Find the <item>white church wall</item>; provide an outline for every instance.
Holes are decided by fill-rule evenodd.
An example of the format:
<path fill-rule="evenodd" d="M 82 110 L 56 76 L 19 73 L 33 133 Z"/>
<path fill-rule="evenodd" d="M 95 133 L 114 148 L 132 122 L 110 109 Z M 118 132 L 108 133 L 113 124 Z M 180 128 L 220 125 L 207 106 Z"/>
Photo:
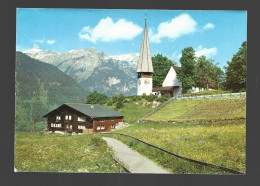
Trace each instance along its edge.
<path fill-rule="evenodd" d="M 182 84 L 177 78 L 177 74 L 173 67 L 171 67 L 163 82 L 162 86 L 164 87 L 171 86 L 182 86 Z"/>
<path fill-rule="evenodd" d="M 176 89 L 176 92 L 174 96 L 176 98 L 180 97 L 182 94 L 182 86 L 180 86 L 180 87 Z"/>
<path fill-rule="evenodd" d="M 145 93 L 147 95 L 153 94 L 152 93 L 152 78 L 139 78 L 138 81 L 137 91 L 137 95 L 143 95 Z"/>

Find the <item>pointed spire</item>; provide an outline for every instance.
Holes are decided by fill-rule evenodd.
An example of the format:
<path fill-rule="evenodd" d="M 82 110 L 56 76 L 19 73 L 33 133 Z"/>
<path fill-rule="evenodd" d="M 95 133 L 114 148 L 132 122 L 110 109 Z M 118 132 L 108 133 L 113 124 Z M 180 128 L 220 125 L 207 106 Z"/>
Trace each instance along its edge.
<path fill-rule="evenodd" d="M 151 56 L 149 42 L 147 31 L 146 18 L 145 16 L 145 25 L 143 37 L 142 42 L 140 53 L 139 60 L 137 68 L 137 72 L 149 72 L 153 73 L 153 69 Z"/>

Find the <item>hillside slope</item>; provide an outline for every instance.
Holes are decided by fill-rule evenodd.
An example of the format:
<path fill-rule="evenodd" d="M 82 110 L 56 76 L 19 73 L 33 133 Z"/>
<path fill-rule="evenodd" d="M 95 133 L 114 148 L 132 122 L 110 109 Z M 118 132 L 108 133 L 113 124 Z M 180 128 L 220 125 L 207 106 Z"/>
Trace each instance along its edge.
<path fill-rule="evenodd" d="M 27 126 L 27 130 L 30 121 L 34 118 L 35 110 L 39 113 L 38 115 L 44 114 L 44 113 L 65 102 L 85 102 L 87 93 L 77 82 L 54 66 L 49 64 L 47 64 L 31 58 L 21 52 L 17 52 L 16 55 L 16 96 L 16 113 L 19 118 L 23 118 L 23 124 Z"/>
<path fill-rule="evenodd" d="M 174 121 L 179 122 L 183 121 L 210 120 L 214 120 L 237 119 L 245 119 L 246 115 L 246 98 L 239 98 L 237 99 L 228 99 L 206 100 L 208 99 L 200 100 L 176 100 L 171 103 L 150 116 L 144 119 L 144 121 L 149 121 L 153 122 L 154 121 L 158 122 L 162 121 L 167 122 Z"/>

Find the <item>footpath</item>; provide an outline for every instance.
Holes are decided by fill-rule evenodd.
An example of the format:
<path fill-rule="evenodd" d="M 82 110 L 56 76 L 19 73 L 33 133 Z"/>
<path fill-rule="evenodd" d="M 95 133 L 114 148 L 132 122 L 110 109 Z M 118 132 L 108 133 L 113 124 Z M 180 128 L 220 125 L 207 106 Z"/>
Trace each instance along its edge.
<path fill-rule="evenodd" d="M 147 173 L 170 174 L 170 172 L 169 172 L 164 169 L 160 167 L 152 161 L 135 151 L 131 149 L 126 145 L 120 141 L 112 138 L 106 137 L 102 137 L 107 143 L 109 147 L 113 149 L 118 160 L 125 165 L 128 170 L 132 173 Z"/>

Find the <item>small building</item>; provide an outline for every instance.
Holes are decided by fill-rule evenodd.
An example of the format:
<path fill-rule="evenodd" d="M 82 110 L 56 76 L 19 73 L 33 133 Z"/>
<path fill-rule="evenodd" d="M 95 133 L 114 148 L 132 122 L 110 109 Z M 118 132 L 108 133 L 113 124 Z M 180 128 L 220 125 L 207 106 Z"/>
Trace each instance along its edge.
<path fill-rule="evenodd" d="M 162 87 L 153 88 L 153 94 L 158 95 L 171 95 L 169 96 L 178 98 L 177 97 L 181 96 L 182 92 L 182 82 L 181 82 L 178 80 L 176 70 L 181 67 L 176 66 L 172 66 L 168 72 L 163 82 Z"/>
<path fill-rule="evenodd" d="M 168 72 L 162 84 L 162 87 L 153 88 L 152 90 L 153 94 L 161 96 L 162 95 L 169 95 L 172 97 L 178 98 L 179 97 L 182 95 L 182 82 L 179 80 L 178 80 L 176 71 L 181 67 L 176 66 L 172 66 Z M 208 85 L 208 90 L 212 90 L 216 88 L 215 87 L 214 85 L 207 77 L 203 72 L 199 70 L 197 73 L 202 79 L 205 85 Z M 193 93 L 202 91 L 206 90 L 206 88 L 200 87 L 193 87 L 186 92 L 191 93 Z"/>
<path fill-rule="evenodd" d="M 64 104 L 55 109 L 43 116 L 47 119 L 47 127 L 48 131 L 53 131 L 51 132 L 60 131 L 71 133 L 73 132 L 78 133 L 82 133 L 84 129 L 84 131 L 91 133 L 110 131 L 111 129 L 115 129 L 119 125 L 123 123 L 124 115 L 118 112 L 108 108 L 96 104 L 94 105 L 89 104 L 71 103 L 64 103 Z"/>

